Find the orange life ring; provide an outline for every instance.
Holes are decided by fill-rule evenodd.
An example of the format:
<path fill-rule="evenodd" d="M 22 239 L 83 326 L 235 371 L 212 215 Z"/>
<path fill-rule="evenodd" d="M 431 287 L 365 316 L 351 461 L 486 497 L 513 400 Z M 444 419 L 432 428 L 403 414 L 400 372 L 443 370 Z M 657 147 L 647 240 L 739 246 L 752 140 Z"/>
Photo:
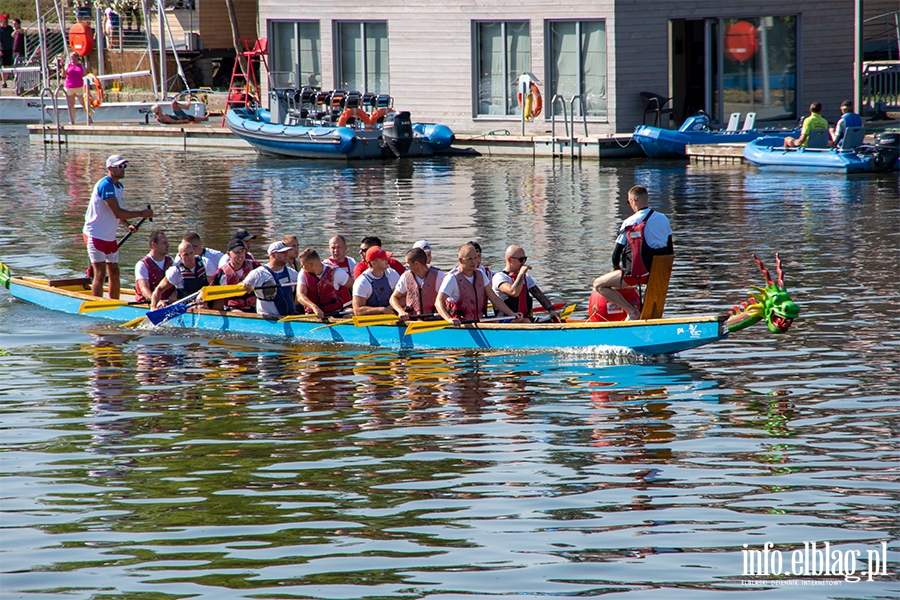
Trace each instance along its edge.
<path fill-rule="evenodd" d="M 376 126 L 384 121 L 387 114 L 394 112 L 394 109 L 390 108 L 385 108 L 381 107 L 383 108 L 379 108 L 374 112 L 369 117 L 371 125 Z"/>
<path fill-rule="evenodd" d="M 84 78 L 84 94 L 91 106 L 94 108 L 100 107 L 104 99 L 104 94 L 101 80 L 91 74 L 87 74 Z M 96 91 L 96 99 L 92 93 L 92 89 Z"/>
<path fill-rule="evenodd" d="M 351 118 L 355 119 L 357 125 L 368 126 L 371 124 L 369 116 L 365 111 L 359 108 L 348 108 L 344 110 L 339 119 L 337 125 L 342 127 L 347 125 L 347 124 Z"/>
<path fill-rule="evenodd" d="M 539 87 L 534 82 L 530 82 L 530 92 L 533 96 L 533 101 L 531 113 L 532 118 L 541 115 L 543 105 L 542 100 L 542 96 Z M 520 90 L 517 94 L 518 104 L 520 107 L 524 107 L 524 99 Z"/>
<path fill-rule="evenodd" d="M 93 48 L 93 31 L 90 26 L 85 23 L 79 22 L 73 25 L 69 32 L 69 41 L 71 49 L 79 55 L 83 57 L 88 56 L 91 52 Z"/>

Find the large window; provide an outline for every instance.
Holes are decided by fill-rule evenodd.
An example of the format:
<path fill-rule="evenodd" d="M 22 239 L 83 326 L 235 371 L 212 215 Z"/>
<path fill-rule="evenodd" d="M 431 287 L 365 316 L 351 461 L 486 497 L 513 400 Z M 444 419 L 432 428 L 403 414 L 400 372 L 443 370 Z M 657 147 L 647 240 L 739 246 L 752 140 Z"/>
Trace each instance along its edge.
<path fill-rule="evenodd" d="M 713 110 L 719 112 L 719 121 L 727 121 L 728 115 L 734 112 L 757 112 L 757 120 L 782 120 L 796 117 L 797 16 L 782 16 L 778 17 L 755 17 L 714 20 L 710 23 L 711 47 L 716 50 L 716 68 L 711 69 L 711 83 Z"/>
<path fill-rule="evenodd" d="M 338 22 L 335 29 L 336 88 L 349 91 L 372 92 L 378 94 L 389 93 L 388 39 L 386 22 Z"/>
<path fill-rule="evenodd" d="M 584 113 L 590 117 L 607 118 L 607 59 L 605 21 L 548 21 L 547 26 L 547 67 L 548 77 L 545 104 L 553 105 L 552 98 L 560 94 L 568 105 L 574 95 L 584 95 Z M 556 106 L 544 112 L 549 116 L 554 108 L 559 116 L 563 110 L 557 101 Z M 575 102 L 575 116 L 581 116 L 581 103 Z"/>
<path fill-rule="evenodd" d="M 311 86 L 321 86 L 320 30 L 318 21 L 269 21 L 269 32 L 272 78 L 274 87 L 279 88 Z"/>
<path fill-rule="evenodd" d="M 516 80 L 520 74 L 531 70 L 531 57 L 529 24 L 526 20 L 512 22 L 475 22 L 475 62 L 477 66 L 476 81 L 477 89 L 475 115 L 514 115 L 521 113 L 518 105 Z"/>

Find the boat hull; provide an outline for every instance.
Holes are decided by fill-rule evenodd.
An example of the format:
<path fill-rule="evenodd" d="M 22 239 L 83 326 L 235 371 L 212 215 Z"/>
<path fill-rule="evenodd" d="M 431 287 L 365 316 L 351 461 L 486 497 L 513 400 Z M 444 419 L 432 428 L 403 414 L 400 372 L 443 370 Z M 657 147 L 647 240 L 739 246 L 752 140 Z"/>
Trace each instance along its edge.
<path fill-rule="evenodd" d="M 686 131 L 662 129 L 658 127 L 646 126 L 637 126 L 633 136 L 635 140 L 650 158 L 686 158 L 686 145 L 710 145 L 726 143 L 747 143 L 769 133 L 756 130 L 745 132 L 728 133 L 717 131 Z M 782 138 L 792 133 L 792 130 L 773 135 Z"/>
<path fill-rule="evenodd" d="M 772 170 L 807 171 L 844 173 L 864 173 L 873 170 L 872 155 L 860 156 L 855 151 L 832 149 L 808 149 L 804 148 L 790 149 L 783 148 L 783 139 L 764 137 L 747 144 L 743 151 L 744 158 L 758 168 Z"/>
<path fill-rule="evenodd" d="M 724 317 L 714 315 L 631 322 L 546 324 L 503 324 L 495 323 L 471 324 L 407 336 L 404 325 L 382 325 L 356 328 L 351 323 L 312 331 L 323 323 L 316 320 L 278 323 L 277 319 L 250 315 L 193 309 L 187 313 L 166 323 L 169 327 L 255 336 L 269 336 L 315 342 L 335 343 L 394 349 L 428 349 L 521 350 L 542 351 L 590 349 L 600 347 L 625 349 L 647 356 L 675 353 L 708 344 L 725 338 Z M 76 315 L 83 301 L 93 299 L 85 292 L 51 287 L 40 280 L 15 277 L 10 280 L 10 292 L 16 298 L 49 309 Z M 82 314 L 89 317 L 116 322 L 126 322 L 144 315 L 147 309 L 133 306 L 122 306 L 114 309 Z"/>
<path fill-rule="evenodd" d="M 244 109 L 231 109 L 226 115 L 226 124 L 233 133 L 250 144 L 261 154 L 272 156 L 318 159 L 367 159 L 392 157 L 393 153 L 385 150 L 380 129 L 354 129 L 349 127 L 273 124 L 268 121 L 269 112 L 264 110 L 252 111 Z M 414 137 L 410 145 L 407 157 L 423 157 L 449 150 L 454 140 L 453 132 L 442 124 L 413 124 Z"/>

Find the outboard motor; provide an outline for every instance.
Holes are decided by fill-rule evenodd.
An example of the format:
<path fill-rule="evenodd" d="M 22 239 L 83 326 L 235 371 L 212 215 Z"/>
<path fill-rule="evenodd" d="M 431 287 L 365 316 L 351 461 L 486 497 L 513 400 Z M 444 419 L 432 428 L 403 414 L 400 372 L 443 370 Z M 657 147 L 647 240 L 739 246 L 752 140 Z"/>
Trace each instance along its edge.
<path fill-rule="evenodd" d="M 387 114 L 384 121 L 383 128 L 383 139 L 384 143 L 396 157 L 402 158 L 407 156 L 413 140 L 413 130 L 409 111 L 400 111 Z"/>
<path fill-rule="evenodd" d="M 873 158 L 875 170 L 880 171 L 889 171 L 895 168 L 895 164 L 900 156 L 900 133 L 894 132 L 882 132 L 875 136 L 874 154 Z"/>
<path fill-rule="evenodd" d="M 691 131 L 705 131 L 709 130 L 710 117 L 703 111 L 699 111 L 697 115 L 688 118 L 678 130 L 682 132 Z"/>

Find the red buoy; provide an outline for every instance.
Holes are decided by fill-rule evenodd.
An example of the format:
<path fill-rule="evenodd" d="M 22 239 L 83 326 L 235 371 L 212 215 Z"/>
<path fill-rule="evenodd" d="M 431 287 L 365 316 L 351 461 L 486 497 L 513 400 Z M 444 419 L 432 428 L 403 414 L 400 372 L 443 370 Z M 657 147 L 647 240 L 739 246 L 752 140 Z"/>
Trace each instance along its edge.
<path fill-rule="evenodd" d="M 592 290 L 589 301 L 589 322 L 599 322 L 624 321 L 628 316 L 626 311 L 622 308 L 614 304 L 608 303 L 606 299 L 595 291 Z M 636 290 L 630 289 L 619 290 L 624 298 L 639 310 L 641 309 L 640 297 Z"/>
<path fill-rule="evenodd" d="M 87 23 L 78 22 L 71 27 L 69 34 L 69 40 L 71 49 L 80 56 L 85 57 L 89 55 L 93 48 L 94 40 L 93 42 L 94 35 L 93 31 Z"/>

